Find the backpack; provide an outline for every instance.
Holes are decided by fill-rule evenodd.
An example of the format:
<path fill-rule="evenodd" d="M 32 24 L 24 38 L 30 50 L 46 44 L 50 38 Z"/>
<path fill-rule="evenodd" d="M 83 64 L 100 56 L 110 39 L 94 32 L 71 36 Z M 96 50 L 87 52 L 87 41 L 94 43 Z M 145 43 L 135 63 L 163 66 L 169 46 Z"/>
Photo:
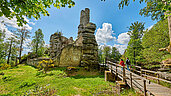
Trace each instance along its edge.
<path fill-rule="evenodd" d="M 130 60 L 128 58 L 126 61 L 126 64 L 130 65 Z"/>

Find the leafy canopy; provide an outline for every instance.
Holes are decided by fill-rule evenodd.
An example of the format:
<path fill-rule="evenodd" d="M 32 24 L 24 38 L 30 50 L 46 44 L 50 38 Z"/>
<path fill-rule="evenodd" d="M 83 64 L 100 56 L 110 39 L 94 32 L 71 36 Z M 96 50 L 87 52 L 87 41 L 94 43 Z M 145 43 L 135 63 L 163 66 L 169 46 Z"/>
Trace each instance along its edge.
<path fill-rule="evenodd" d="M 160 48 L 163 48 L 168 46 L 169 42 L 169 36 L 168 21 L 166 20 L 162 20 L 160 21 L 152 27 L 152 29 L 145 31 L 145 33 L 142 39 L 142 45 L 144 48 L 144 50 L 142 51 L 144 59 L 145 59 L 145 63 L 160 62 L 161 62 L 161 61 L 165 55 L 169 55 L 170 54 L 166 51 L 159 51 Z"/>
<path fill-rule="evenodd" d="M 141 43 L 141 39 L 143 35 L 144 25 L 144 23 L 140 22 L 136 21 L 138 22 L 131 23 L 131 26 L 129 28 L 128 34 L 130 37 L 131 38 L 128 44 L 126 51 L 126 57 L 128 57 L 132 63 L 134 61 L 135 63 L 135 60 L 138 61 L 142 59 L 142 57 L 140 53 L 141 53 L 142 47 Z"/>
<path fill-rule="evenodd" d="M 152 20 L 159 19 L 164 19 L 164 17 L 166 17 L 170 15 L 171 15 L 171 0 L 139 0 L 140 4 L 143 2 L 147 3 L 146 4 L 146 8 L 145 6 L 144 8 L 140 10 L 140 15 L 151 16 Z M 119 4 L 119 8 L 123 8 L 124 6 L 128 6 L 131 0 L 121 0 L 121 2 Z M 136 1 L 134 0 L 133 0 L 134 2 Z"/>
<path fill-rule="evenodd" d="M 32 49 L 32 51 L 36 53 L 36 55 L 41 56 L 44 54 L 43 49 L 45 43 L 44 40 L 44 35 L 41 29 L 39 29 L 35 32 L 35 36 L 33 36 L 33 39 L 31 43 Z M 38 53 L 39 53 L 39 54 L 38 55 Z"/>
<path fill-rule="evenodd" d="M 18 25 L 21 26 L 24 24 L 22 23 L 26 24 L 27 22 L 28 21 L 24 20 L 24 16 L 29 17 L 27 18 L 35 17 L 33 18 L 38 19 L 40 18 L 40 14 L 44 15 L 45 16 L 49 16 L 49 14 L 47 10 L 47 8 L 51 8 L 52 6 L 50 5 L 52 5 L 58 9 L 60 9 L 60 7 L 65 7 L 66 5 L 70 8 L 75 5 L 75 2 L 72 0 L 0 0 L 0 17 L 3 16 L 4 16 L 10 19 L 14 17 L 18 18 L 17 19 Z"/>

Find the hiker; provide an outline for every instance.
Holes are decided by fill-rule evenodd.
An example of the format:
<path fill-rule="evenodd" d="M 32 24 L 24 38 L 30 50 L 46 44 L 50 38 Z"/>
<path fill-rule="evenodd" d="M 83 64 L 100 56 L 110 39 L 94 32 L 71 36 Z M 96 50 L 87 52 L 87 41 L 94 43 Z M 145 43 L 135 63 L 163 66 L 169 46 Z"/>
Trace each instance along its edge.
<path fill-rule="evenodd" d="M 131 71 L 130 70 L 130 60 L 127 58 L 126 60 L 127 70 Z"/>
<path fill-rule="evenodd" d="M 125 65 L 123 59 L 121 59 L 120 64 L 120 65 L 124 67 Z M 123 68 L 122 69 L 123 71 Z"/>

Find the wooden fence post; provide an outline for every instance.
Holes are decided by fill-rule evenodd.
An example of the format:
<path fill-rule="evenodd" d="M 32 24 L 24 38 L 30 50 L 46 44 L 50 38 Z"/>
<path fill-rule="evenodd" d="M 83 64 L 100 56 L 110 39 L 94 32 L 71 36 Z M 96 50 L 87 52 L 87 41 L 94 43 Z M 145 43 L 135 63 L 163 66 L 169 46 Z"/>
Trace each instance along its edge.
<path fill-rule="evenodd" d="M 123 82 L 126 82 L 125 70 L 125 67 L 123 65 Z"/>
<path fill-rule="evenodd" d="M 133 88 L 132 81 L 132 73 L 130 73 L 130 78 L 131 84 L 131 88 Z"/>
<path fill-rule="evenodd" d="M 158 80 L 157 78 L 157 83 L 160 84 L 159 78 L 159 74 L 157 72 L 157 76 Z"/>
<path fill-rule="evenodd" d="M 116 67 L 116 75 L 115 80 L 117 81 L 118 74 L 117 71 L 117 64 Z"/>
<path fill-rule="evenodd" d="M 140 76 L 143 76 L 142 69 L 140 67 Z"/>
<path fill-rule="evenodd" d="M 105 59 L 105 69 L 106 71 L 107 60 L 107 56 Z"/>
<path fill-rule="evenodd" d="M 144 96 L 147 96 L 146 91 L 147 93 L 146 86 L 146 80 L 143 80 L 144 84 Z"/>
<path fill-rule="evenodd" d="M 147 72 L 145 70 L 145 76 L 147 80 Z"/>

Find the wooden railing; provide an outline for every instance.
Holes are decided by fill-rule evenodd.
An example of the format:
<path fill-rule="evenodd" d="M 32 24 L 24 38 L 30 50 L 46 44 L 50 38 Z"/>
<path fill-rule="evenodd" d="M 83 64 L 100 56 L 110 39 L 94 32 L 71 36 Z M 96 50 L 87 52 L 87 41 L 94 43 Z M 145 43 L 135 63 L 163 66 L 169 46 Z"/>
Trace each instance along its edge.
<path fill-rule="evenodd" d="M 136 69 L 131 68 L 131 71 L 135 71 L 141 75 L 139 76 L 145 77 L 147 80 L 148 76 L 149 78 L 157 80 L 157 83 L 160 84 L 160 81 L 166 82 L 171 84 L 171 81 L 164 79 L 159 76 L 160 73 L 153 71 L 145 69 L 141 69 L 143 68 L 139 66 L 131 65 L 136 68 Z M 161 73 L 164 75 L 166 75 L 166 73 Z M 139 71 L 135 70 L 138 69 L 139 69 Z M 146 74 L 150 73 L 149 74 L 149 75 Z"/>
<path fill-rule="evenodd" d="M 109 70 L 113 73 L 114 73 L 116 77 L 115 76 L 116 80 L 115 78 L 116 81 L 117 77 L 121 78 L 123 82 L 125 82 L 132 88 L 142 90 L 140 91 L 144 92 L 144 96 L 147 96 L 147 94 L 150 95 L 152 94 L 149 90 L 148 91 L 146 86 L 148 82 L 150 85 L 150 80 L 147 79 L 147 77 L 149 77 L 157 80 L 159 84 L 160 81 L 166 82 L 171 84 L 171 81 L 166 80 L 161 78 L 160 79 L 158 74 L 157 76 L 158 77 L 151 76 L 146 73 L 148 73 L 159 74 L 157 72 L 143 69 L 139 66 L 134 66 L 135 68 L 136 69 L 132 68 L 131 67 L 131 71 L 125 70 L 126 68 L 118 64 L 114 63 L 110 61 L 106 61 L 106 65 Z"/>

